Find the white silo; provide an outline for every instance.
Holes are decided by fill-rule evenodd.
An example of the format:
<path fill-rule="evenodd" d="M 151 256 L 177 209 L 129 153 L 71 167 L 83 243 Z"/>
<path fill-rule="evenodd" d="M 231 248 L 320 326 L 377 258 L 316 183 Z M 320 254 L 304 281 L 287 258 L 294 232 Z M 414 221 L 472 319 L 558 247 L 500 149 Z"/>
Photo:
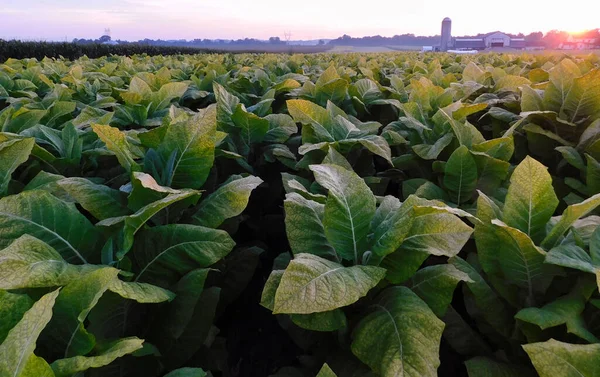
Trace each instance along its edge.
<path fill-rule="evenodd" d="M 447 51 L 451 46 L 451 23 L 452 23 L 450 18 L 446 17 L 447 18 L 444 18 L 442 22 L 441 37 L 440 50 L 443 51 Z"/>

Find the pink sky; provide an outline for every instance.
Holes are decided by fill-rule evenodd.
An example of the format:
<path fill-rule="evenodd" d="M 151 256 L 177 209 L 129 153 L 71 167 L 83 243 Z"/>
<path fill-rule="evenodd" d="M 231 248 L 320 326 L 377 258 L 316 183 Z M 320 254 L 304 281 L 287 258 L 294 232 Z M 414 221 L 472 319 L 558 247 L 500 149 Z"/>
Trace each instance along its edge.
<path fill-rule="evenodd" d="M 412 33 L 419 35 L 439 35 L 440 21 L 447 16 L 453 19 L 453 35 L 473 34 L 497 30 L 516 33 L 559 29 L 573 32 L 600 27 L 598 12 L 600 8 L 596 0 L 573 0 L 569 1 L 547 0 L 543 3 L 519 0 L 505 0 L 494 3 L 486 3 L 479 0 L 457 0 L 450 4 L 447 0 L 408 1 L 404 0 L 382 0 L 369 2 L 353 0 L 304 0 L 292 3 L 278 0 L 255 0 L 251 1 L 229 0 L 208 1 L 188 0 L 159 1 L 155 0 L 88 0 L 0 0 L 0 38 L 60 40 L 78 38 L 98 38 L 106 28 L 111 28 L 113 39 L 137 40 L 142 38 L 165 39 L 223 38 L 227 39 L 248 37 L 266 39 L 271 36 L 283 36 L 285 31 L 290 31 L 293 39 L 336 38 L 345 33 L 354 36 L 376 35 L 391 36 L 395 34 Z"/>

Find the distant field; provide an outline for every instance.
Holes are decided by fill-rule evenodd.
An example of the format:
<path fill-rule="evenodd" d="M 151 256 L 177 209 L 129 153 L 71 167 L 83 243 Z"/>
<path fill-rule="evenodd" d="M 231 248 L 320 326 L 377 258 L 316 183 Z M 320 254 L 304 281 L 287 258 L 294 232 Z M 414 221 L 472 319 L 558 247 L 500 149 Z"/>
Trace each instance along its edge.
<path fill-rule="evenodd" d="M 339 53 L 346 53 L 350 52 L 363 53 L 379 53 L 384 52 L 407 51 L 420 51 L 422 47 L 418 46 L 336 46 L 328 52 Z"/>
<path fill-rule="evenodd" d="M 255 52 L 278 53 L 318 53 L 330 51 L 333 47 L 329 45 L 262 45 L 242 45 L 220 46 L 211 47 L 214 50 L 228 52 Z"/>

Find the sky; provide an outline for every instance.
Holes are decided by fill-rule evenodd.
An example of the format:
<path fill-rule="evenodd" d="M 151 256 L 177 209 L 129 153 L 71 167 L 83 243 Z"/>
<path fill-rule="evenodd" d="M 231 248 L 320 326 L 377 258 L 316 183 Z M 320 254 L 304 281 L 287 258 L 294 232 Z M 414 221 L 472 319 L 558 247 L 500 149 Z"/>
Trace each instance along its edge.
<path fill-rule="evenodd" d="M 469 35 L 499 30 L 510 33 L 541 31 L 545 32 L 554 29 L 576 32 L 600 27 L 600 2 L 596 0 L 504 0 L 487 2 L 480 0 L 385 0 L 301 0 L 292 2 L 284 0 L 84 0 L 0 0 L 0 38 L 32 40 L 71 40 L 75 38 L 99 38 L 110 27 L 112 39 L 132 40 L 149 39 L 229 39 L 248 38 L 267 39 L 272 36 L 284 37 L 284 32 L 291 32 L 291 40 L 330 39 L 346 34 L 356 37 L 371 35 L 392 36 L 396 34 L 436 35 L 440 33 L 441 20 L 445 17 L 452 18 L 452 35 Z"/>

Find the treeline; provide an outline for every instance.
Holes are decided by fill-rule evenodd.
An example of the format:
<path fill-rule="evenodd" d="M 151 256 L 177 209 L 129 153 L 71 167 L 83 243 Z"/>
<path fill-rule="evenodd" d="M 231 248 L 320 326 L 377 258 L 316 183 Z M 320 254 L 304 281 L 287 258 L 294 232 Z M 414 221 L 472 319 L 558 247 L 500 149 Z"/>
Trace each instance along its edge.
<path fill-rule="evenodd" d="M 132 44 L 138 45 L 155 46 L 191 47 L 198 48 L 206 48 L 228 46 L 252 46 L 263 45 L 267 46 L 274 45 L 286 45 L 287 43 L 278 37 L 270 37 L 269 40 L 261 40 L 253 38 L 248 38 L 233 40 L 217 39 L 213 40 L 209 39 L 194 39 L 190 40 L 182 39 L 175 40 L 149 39 L 144 39 L 136 41 L 132 41 L 116 40 L 117 43 L 125 45 Z M 72 43 L 83 44 L 92 44 L 100 42 L 111 41 L 110 37 L 104 36 L 101 38 L 96 40 L 88 39 L 74 39 Z"/>
<path fill-rule="evenodd" d="M 53 58 L 63 57 L 70 60 L 77 59 L 85 55 L 91 58 L 97 58 L 113 54 L 120 55 L 125 55 L 146 54 L 151 56 L 158 55 L 173 55 L 186 54 L 209 53 L 216 52 L 216 50 L 177 46 L 158 46 L 143 44 L 134 44 L 112 45 L 96 43 L 87 43 L 83 44 L 79 43 L 57 42 L 37 42 L 7 41 L 0 39 L 0 63 L 5 61 L 9 58 L 21 59 L 26 58 L 32 58 L 43 59 L 44 57 Z"/>
<path fill-rule="evenodd" d="M 345 34 L 341 37 L 330 41 L 328 44 L 332 45 L 347 46 L 375 46 L 394 45 L 417 46 L 430 45 L 439 44 L 440 39 L 440 35 L 430 36 L 416 36 L 413 34 L 396 35 L 392 37 L 384 37 L 379 35 L 356 38 Z"/>
<path fill-rule="evenodd" d="M 440 35 L 430 36 L 417 36 L 413 34 L 404 34 L 391 37 L 384 37 L 379 35 L 362 37 L 357 38 L 346 35 L 330 41 L 329 45 L 350 46 L 380 46 L 391 45 L 412 46 L 439 45 L 440 41 Z M 538 32 L 534 32 L 526 35 L 522 33 L 515 34 L 509 33 L 504 33 L 511 37 L 516 38 L 524 38 L 528 45 L 535 45 L 544 46 L 548 48 L 553 48 L 567 41 L 570 33 L 563 31 L 553 30 L 546 33 Z M 600 29 L 593 29 L 576 35 L 576 38 L 587 38 L 600 40 Z M 481 33 L 476 35 L 454 36 L 460 38 L 481 38 L 489 33 Z"/>

